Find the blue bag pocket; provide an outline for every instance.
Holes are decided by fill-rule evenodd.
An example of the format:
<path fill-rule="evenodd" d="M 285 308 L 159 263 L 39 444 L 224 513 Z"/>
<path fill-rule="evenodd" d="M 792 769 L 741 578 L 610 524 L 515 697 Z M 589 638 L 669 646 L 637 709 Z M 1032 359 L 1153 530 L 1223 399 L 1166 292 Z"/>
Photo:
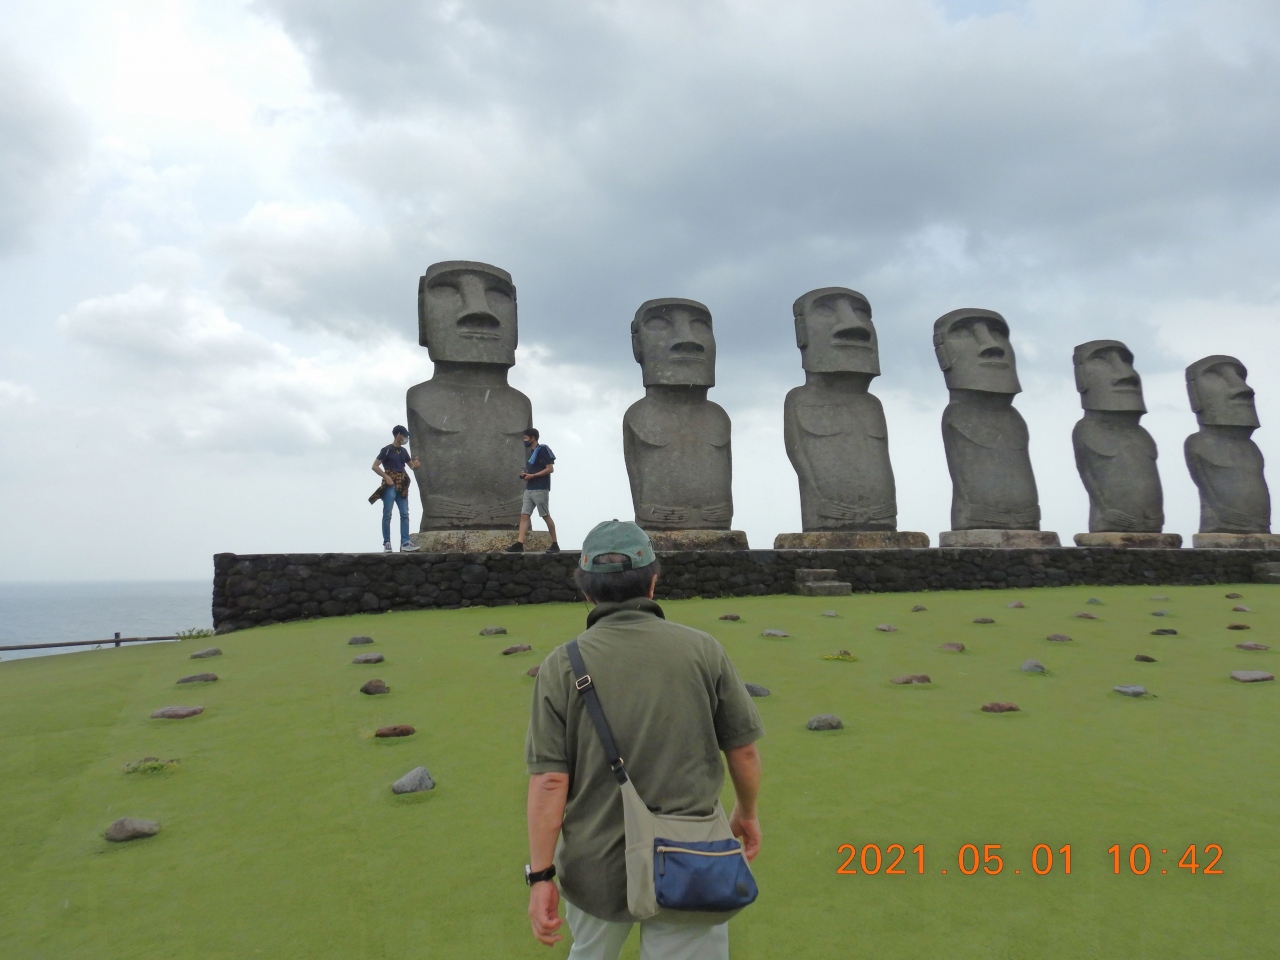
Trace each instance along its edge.
<path fill-rule="evenodd" d="M 659 906 L 666 909 L 715 912 L 738 910 L 752 903 L 758 897 L 758 888 L 743 854 L 740 841 L 734 838 L 712 841 L 676 841 L 657 837 L 654 842 L 654 878 L 656 899 Z"/>

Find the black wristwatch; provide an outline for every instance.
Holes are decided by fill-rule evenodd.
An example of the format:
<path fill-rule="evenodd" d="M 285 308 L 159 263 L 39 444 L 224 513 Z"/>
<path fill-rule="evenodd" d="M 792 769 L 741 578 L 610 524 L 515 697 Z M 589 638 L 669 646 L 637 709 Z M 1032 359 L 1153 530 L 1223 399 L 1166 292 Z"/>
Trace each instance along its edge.
<path fill-rule="evenodd" d="M 543 870 L 535 872 L 531 871 L 530 864 L 525 864 L 525 878 L 527 886 L 531 886 L 536 883 L 550 880 L 554 878 L 556 874 L 556 870 L 554 864 Z"/>

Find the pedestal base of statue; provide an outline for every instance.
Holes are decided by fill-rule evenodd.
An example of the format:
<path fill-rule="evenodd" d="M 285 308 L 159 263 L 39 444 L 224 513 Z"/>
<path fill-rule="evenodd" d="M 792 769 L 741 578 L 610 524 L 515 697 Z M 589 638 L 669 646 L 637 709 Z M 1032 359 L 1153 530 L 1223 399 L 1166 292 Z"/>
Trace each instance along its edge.
<path fill-rule="evenodd" d="M 428 531 L 411 534 L 409 539 L 425 553 L 500 553 L 517 540 L 517 529 L 472 530 L 450 530 Z M 526 539 L 525 552 L 544 552 L 552 541 L 548 532 L 531 530 Z"/>
<path fill-rule="evenodd" d="M 815 531 L 800 533 L 786 533 L 777 535 L 773 544 L 775 550 L 828 550 L 919 548 L 930 547 L 930 536 L 921 532 L 899 531 Z"/>
<path fill-rule="evenodd" d="M 1143 532 L 1093 532 L 1076 534 L 1073 539 L 1077 547 L 1160 549 L 1177 549 L 1182 546 L 1183 538 L 1178 534 Z"/>
<path fill-rule="evenodd" d="M 986 529 L 942 531 L 939 535 L 939 546 L 945 548 L 975 548 L 1018 549 L 1057 548 L 1062 545 L 1056 532 L 1031 530 Z"/>
<path fill-rule="evenodd" d="M 744 551 L 749 549 L 745 532 L 733 530 L 684 529 L 680 530 L 654 530 L 646 530 L 654 550 L 659 552 L 670 551 Z"/>
<path fill-rule="evenodd" d="M 1260 533 L 1237 534 L 1233 533 L 1199 533 L 1193 535 L 1193 546 L 1198 549 L 1234 549 L 1267 550 L 1280 549 L 1280 534 Z"/>

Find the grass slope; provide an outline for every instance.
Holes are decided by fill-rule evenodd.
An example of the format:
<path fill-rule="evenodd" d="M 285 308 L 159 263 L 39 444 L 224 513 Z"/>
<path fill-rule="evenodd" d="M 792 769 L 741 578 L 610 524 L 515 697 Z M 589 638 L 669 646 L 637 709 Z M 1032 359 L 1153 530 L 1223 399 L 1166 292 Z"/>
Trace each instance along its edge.
<path fill-rule="evenodd" d="M 1071 588 L 814 599 L 779 597 L 668 603 L 668 617 L 708 630 L 722 640 L 744 676 L 774 691 L 757 702 L 765 721 L 764 851 L 756 864 L 762 899 L 733 923 L 734 958 L 901 958 L 1262 957 L 1280 943 L 1280 832 L 1275 815 L 1280 685 L 1232 683 L 1231 669 L 1277 667 L 1280 651 L 1243 652 L 1237 641 L 1275 642 L 1280 596 L 1272 586 L 1240 586 L 1253 614 L 1231 614 L 1230 588 Z M 186 658 L 202 641 L 5 662 L 0 667 L 0 953 L 4 958 L 206 958 L 563 957 L 534 943 L 525 922 L 522 744 L 534 662 L 582 628 L 582 606 L 543 605 L 355 617 L 266 627 L 217 639 L 226 656 L 199 662 Z M 926 845 L 926 873 L 908 853 L 902 876 L 836 876 L 841 843 Z M 1000 844 L 1006 868 L 997 876 L 960 874 L 955 858 L 964 843 Z M 159 819 L 159 837 L 107 845 L 101 831 L 121 815 Z M 1189 843 L 1222 845 L 1221 876 L 1192 875 L 1175 864 Z M 1072 873 L 1032 874 L 1031 848 L 1072 844 Z M 429 794 L 394 797 L 390 782 L 421 763 L 440 784 Z M 167 772 L 125 775 L 123 764 L 147 755 L 181 759 Z M 181 722 L 148 719 L 158 706 L 205 705 L 205 714 Z M 1155 860 L 1144 877 L 1129 874 L 1128 850 L 1147 843 Z M 812 734 L 804 721 L 822 711 L 841 715 L 845 730 Z M 414 737 L 379 742 L 371 732 L 388 723 L 414 723 Z M 1117 683 L 1144 683 L 1155 696 L 1137 701 L 1110 692 Z M 207 669 L 220 674 L 217 684 L 174 686 L 177 677 Z M 983 715 L 978 706 L 1001 698 L 1021 704 L 1018 714 Z M 366 698 L 356 688 L 371 676 L 387 680 L 391 695 Z M 894 686 L 891 676 L 930 673 L 929 687 Z M 351 657 L 371 649 L 387 655 L 383 665 L 352 666 Z M 1046 663 L 1047 677 L 1019 672 L 1028 656 Z M 1124 850 L 1121 876 L 1112 875 L 1108 846 Z M 530 642 L 535 652 L 503 658 L 501 647 Z M 823 661 L 823 653 L 852 650 L 857 663 Z M 348 647 L 348 635 L 374 635 L 374 647 Z M 491 622 L 506 625 L 508 636 L 477 636 Z M 969 646 L 962 655 L 936 649 L 952 639 Z M 770 627 L 790 631 L 786 640 L 761 637 Z M 1073 643 L 1046 643 L 1052 632 L 1068 632 Z M 1228 633 L 1226 623 L 1244 620 L 1254 629 Z M 1150 636 L 1161 625 L 1179 629 L 1177 637 Z M 717 621 L 728 610 L 743 615 L 738 624 Z"/>

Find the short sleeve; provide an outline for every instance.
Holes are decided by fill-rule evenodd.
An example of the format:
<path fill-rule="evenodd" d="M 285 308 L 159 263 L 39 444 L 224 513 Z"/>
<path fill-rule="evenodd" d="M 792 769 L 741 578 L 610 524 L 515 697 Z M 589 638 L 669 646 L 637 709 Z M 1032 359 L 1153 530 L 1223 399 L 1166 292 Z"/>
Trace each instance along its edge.
<path fill-rule="evenodd" d="M 562 663 L 563 657 L 558 647 L 544 661 L 535 680 L 530 719 L 525 748 L 527 773 L 531 775 L 546 773 L 569 773 L 566 728 L 567 692 L 564 688 Z"/>
<path fill-rule="evenodd" d="M 732 662 L 718 642 L 716 648 L 718 652 L 716 691 L 718 701 L 714 717 L 714 724 L 719 749 L 723 751 L 744 746 L 764 737 L 764 729 L 758 712 Z"/>

